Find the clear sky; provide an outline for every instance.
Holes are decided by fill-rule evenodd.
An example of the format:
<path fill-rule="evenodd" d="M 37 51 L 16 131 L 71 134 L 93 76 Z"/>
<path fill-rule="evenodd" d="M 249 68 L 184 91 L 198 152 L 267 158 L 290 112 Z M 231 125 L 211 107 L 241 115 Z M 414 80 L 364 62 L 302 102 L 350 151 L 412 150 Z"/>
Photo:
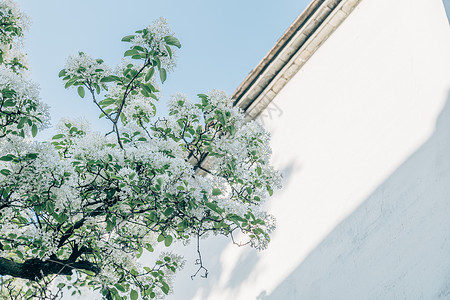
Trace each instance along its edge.
<path fill-rule="evenodd" d="M 120 41 L 122 37 L 147 26 L 155 19 L 161 16 L 168 19 L 170 26 L 181 42 L 182 47 L 178 52 L 177 68 L 168 77 L 162 88 L 162 102 L 175 92 L 185 92 L 192 100 L 196 94 L 213 89 L 221 89 L 231 94 L 245 77 L 259 62 L 293 21 L 305 8 L 310 0 L 285 0 L 281 1 L 265 0 L 231 0 L 225 1 L 207 0 L 175 1 L 132 0 L 128 1 L 84 0 L 69 1 L 65 0 L 17 0 L 22 10 L 31 17 L 31 28 L 26 34 L 26 50 L 29 55 L 32 78 L 41 85 L 41 98 L 51 106 L 51 115 L 53 125 L 62 117 L 85 117 L 100 131 L 106 123 L 98 121 L 98 112 L 87 97 L 83 100 L 78 97 L 75 89 L 66 90 L 57 75 L 64 66 L 67 56 L 82 51 L 96 58 L 103 58 L 109 65 L 114 66 L 121 60 L 127 44 Z M 41 138 L 48 137 L 51 133 L 41 134 Z"/>

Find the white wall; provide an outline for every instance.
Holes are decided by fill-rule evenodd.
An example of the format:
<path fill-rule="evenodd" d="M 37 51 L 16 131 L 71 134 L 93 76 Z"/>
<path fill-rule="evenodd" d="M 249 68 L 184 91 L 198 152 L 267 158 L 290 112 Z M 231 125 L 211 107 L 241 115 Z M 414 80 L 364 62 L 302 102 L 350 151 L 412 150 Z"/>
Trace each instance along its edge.
<path fill-rule="evenodd" d="M 195 278 L 192 282 L 189 277 L 195 270 L 195 245 L 184 249 L 187 260 L 186 270 L 179 274 L 175 286 L 175 292 L 169 299 L 362 299 L 450 299 L 450 29 L 442 0 L 363 0 L 357 8 L 275 98 L 271 117 L 266 114 L 262 121 L 272 133 L 273 164 L 284 173 L 285 186 L 268 204 L 268 210 L 278 218 L 278 226 L 268 250 L 261 252 L 232 246 L 225 239 L 213 238 L 202 243 L 204 261 L 210 272 L 208 279 Z"/>

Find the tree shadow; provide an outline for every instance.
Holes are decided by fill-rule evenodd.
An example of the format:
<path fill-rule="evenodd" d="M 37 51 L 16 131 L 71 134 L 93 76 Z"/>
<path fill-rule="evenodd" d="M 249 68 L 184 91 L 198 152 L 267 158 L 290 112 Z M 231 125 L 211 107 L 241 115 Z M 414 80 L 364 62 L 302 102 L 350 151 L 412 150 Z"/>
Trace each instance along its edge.
<path fill-rule="evenodd" d="M 331 232 L 274 291 L 269 294 L 264 290 L 257 298 L 261 300 L 320 299 L 450 299 L 450 94 L 449 94 L 445 105 L 437 120 L 435 130 L 432 136 L 387 179 L 354 211 Z"/>
<path fill-rule="evenodd" d="M 229 263 L 223 261 L 223 255 L 229 245 L 239 248 L 239 255 L 226 280 L 226 287 L 232 290 L 238 289 L 243 281 L 249 277 L 257 264 L 260 258 L 258 251 L 248 246 L 248 245 L 240 248 L 235 245 L 231 245 L 230 239 L 220 236 L 216 236 L 201 241 L 201 250 L 204 264 L 208 270 L 208 276 L 206 279 L 199 276 L 191 281 L 190 276 L 195 273 L 197 267 L 193 265 L 197 256 L 196 247 L 195 243 L 185 246 L 179 245 L 175 252 L 180 253 L 183 255 L 187 264 L 184 269 L 177 273 L 177 278 L 173 289 L 174 293 L 167 296 L 165 300 L 188 299 L 192 299 L 200 297 L 200 299 L 210 299 L 212 293 L 222 280 L 224 269 L 224 264 Z M 290 183 L 293 173 L 300 170 L 302 167 L 292 160 L 281 172 L 283 176 L 283 185 L 286 186 Z M 277 194 L 284 193 L 281 189 Z"/>
<path fill-rule="evenodd" d="M 232 289 L 238 288 L 243 281 L 250 276 L 259 259 L 258 254 L 254 249 L 250 249 L 246 248 L 244 254 L 240 256 L 235 268 L 232 271 L 227 286 Z"/>

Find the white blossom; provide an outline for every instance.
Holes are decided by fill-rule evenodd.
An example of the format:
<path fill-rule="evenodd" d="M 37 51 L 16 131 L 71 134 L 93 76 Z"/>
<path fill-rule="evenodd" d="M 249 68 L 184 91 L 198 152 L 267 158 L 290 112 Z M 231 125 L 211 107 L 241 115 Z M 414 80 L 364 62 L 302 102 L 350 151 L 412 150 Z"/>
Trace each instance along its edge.
<path fill-rule="evenodd" d="M 102 60 L 92 58 L 92 57 L 80 51 L 79 53 L 68 57 L 65 67 L 65 71 L 67 76 L 79 76 L 80 80 L 97 83 L 103 78 L 112 74 L 110 67 L 105 64 Z"/>
<path fill-rule="evenodd" d="M 155 51 L 160 57 L 161 65 L 164 68 L 168 71 L 172 71 L 176 65 L 176 50 L 172 48 L 170 55 L 166 47 L 167 44 L 164 38 L 167 36 L 174 36 L 174 34 L 169 28 L 167 20 L 163 18 L 159 18 L 146 28 L 150 34 L 145 37 L 143 32 L 136 35 L 131 41 L 132 44 L 138 46 L 147 47 L 151 50 Z"/>

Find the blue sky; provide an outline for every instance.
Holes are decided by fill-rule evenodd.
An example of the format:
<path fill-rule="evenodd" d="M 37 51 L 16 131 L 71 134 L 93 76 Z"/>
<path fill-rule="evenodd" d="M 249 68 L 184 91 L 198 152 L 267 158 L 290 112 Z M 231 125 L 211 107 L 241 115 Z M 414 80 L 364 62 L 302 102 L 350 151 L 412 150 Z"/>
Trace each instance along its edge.
<path fill-rule="evenodd" d="M 84 0 L 72 1 L 60 0 L 17 0 L 22 10 L 31 17 L 31 28 L 26 34 L 26 50 L 29 55 L 32 78 L 41 85 L 41 98 L 51 106 L 52 123 L 55 124 L 62 117 L 86 117 L 96 129 L 103 130 L 106 123 L 98 120 L 98 112 L 88 98 L 81 100 L 74 89 L 66 90 L 57 75 L 62 68 L 68 55 L 83 51 L 96 58 L 103 58 L 111 67 L 121 61 L 127 43 L 120 42 L 121 38 L 147 26 L 155 19 L 161 16 L 168 19 L 170 26 L 181 42 L 182 47 L 178 52 L 178 61 L 176 70 L 170 74 L 162 87 L 162 102 L 175 92 L 184 92 L 193 100 L 196 94 L 213 89 L 221 89 L 231 94 L 246 76 L 259 62 L 298 15 L 304 10 L 310 0 L 258 1 L 217 1 L 213 0 L 169 1 L 136 0 L 128 1 Z M 41 138 L 48 137 L 51 133 L 41 134 Z"/>

